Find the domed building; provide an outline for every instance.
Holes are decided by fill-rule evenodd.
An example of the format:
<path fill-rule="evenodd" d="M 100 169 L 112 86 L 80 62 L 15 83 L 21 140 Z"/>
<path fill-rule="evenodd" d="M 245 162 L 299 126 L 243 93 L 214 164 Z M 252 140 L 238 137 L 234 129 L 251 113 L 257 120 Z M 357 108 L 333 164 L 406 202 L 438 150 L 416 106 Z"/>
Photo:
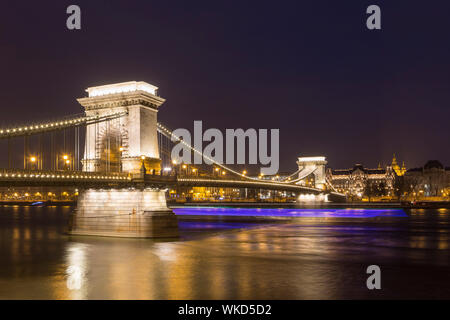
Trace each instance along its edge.
<path fill-rule="evenodd" d="M 395 155 L 394 153 L 391 166 L 394 171 L 395 172 L 397 176 L 403 176 L 406 172 L 407 171 L 405 165 L 404 160 L 401 167 L 398 165 L 397 160 Z"/>
<path fill-rule="evenodd" d="M 405 176 L 408 180 L 414 192 L 421 194 L 425 196 L 445 196 L 450 188 L 450 167 L 444 167 L 440 161 L 436 160 L 429 160 L 423 167 L 410 169 L 406 172 Z"/>

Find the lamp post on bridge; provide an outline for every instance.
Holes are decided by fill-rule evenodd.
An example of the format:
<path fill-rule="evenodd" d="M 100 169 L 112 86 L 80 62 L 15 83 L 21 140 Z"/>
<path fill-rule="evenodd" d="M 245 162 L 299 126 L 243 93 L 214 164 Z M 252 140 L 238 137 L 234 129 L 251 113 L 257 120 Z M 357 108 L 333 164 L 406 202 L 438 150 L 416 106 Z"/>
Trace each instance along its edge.
<path fill-rule="evenodd" d="M 122 156 L 124 149 L 123 145 L 122 147 L 121 145 L 119 148 L 120 155 L 119 158 L 119 172 L 122 172 Z"/>
<path fill-rule="evenodd" d="M 176 160 L 172 160 L 173 168 L 174 168 L 174 172 L 175 176 L 177 175 L 178 171 L 177 165 L 177 161 Z"/>
<path fill-rule="evenodd" d="M 30 161 L 32 165 L 31 169 L 34 170 L 36 170 L 36 166 L 35 166 L 37 159 L 35 156 L 31 156 L 30 159 Z"/>
<path fill-rule="evenodd" d="M 143 176 L 146 174 L 145 161 L 146 157 L 147 156 L 143 155 L 141 157 L 141 167 L 140 171 Z"/>
<path fill-rule="evenodd" d="M 70 168 L 70 162 L 71 164 L 69 157 L 69 155 L 65 154 L 63 155 L 64 169 L 65 170 L 69 170 Z"/>

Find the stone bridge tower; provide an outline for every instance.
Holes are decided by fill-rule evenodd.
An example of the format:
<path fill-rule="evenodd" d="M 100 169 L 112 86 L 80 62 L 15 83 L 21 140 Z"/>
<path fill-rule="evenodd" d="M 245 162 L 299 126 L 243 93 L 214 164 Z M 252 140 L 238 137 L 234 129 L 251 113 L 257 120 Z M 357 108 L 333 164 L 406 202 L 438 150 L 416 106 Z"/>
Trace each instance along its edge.
<path fill-rule="evenodd" d="M 321 189 L 325 188 L 326 182 L 326 176 L 325 167 L 327 163 L 326 158 L 322 156 L 315 157 L 299 157 L 297 162 L 299 169 L 299 177 L 307 173 L 314 175 L 315 187 Z"/>
<path fill-rule="evenodd" d="M 88 96 L 77 100 L 84 107 L 87 116 L 112 117 L 107 121 L 87 124 L 85 152 L 82 162 L 84 171 L 121 171 L 131 173 L 132 177 L 136 174 L 139 182 L 136 188 L 122 187 L 109 188 L 105 189 L 92 187 L 80 190 L 77 202 L 77 210 L 71 217 L 69 228 L 70 235 L 89 235 L 123 237 L 152 238 L 161 237 L 178 237 L 178 224 L 174 213 L 167 207 L 164 189 L 146 187 L 141 171 L 143 162 L 148 172 L 155 169 L 157 173 L 160 169 L 160 159 L 157 135 L 157 113 L 159 108 L 165 100 L 157 96 L 157 87 L 144 82 L 134 81 L 87 88 Z M 118 114 L 124 115 L 120 117 L 112 116 Z"/>
<path fill-rule="evenodd" d="M 164 103 L 165 99 L 158 96 L 156 87 L 145 82 L 132 81 L 87 88 L 88 97 L 76 99 L 84 108 L 87 116 L 105 116 L 120 113 L 128 113 L 125 116 L 111 120 L 87 125 L 84 157 L 82 161 L 84 171 L 94 172 L 99 171 L 119 171 L 138 174 L 144 161 L 147 172 L 155 169 L 157 173 L 161 169 L 157 135 L 157 113 L 160 106 Z"/>

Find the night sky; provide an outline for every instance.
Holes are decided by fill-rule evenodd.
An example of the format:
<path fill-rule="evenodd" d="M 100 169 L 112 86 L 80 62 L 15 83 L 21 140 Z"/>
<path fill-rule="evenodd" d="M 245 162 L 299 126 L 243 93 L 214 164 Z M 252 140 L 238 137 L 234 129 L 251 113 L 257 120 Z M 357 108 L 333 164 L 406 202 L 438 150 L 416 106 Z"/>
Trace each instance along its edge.
<path fill-rule="evenodd" d="M 60 1 L 2 1 L 0 12 L 0 86 L 2 109 L 0 122 L 7 123 L 49 118 L 83 112 L 75 99 L 86 95 L 84 89 L 90 86 L 133 80 L 149 82 L 159 87 L 159 94 L 167 100 L 159 112 L 159 120 L 173 129 L 182 127 L 192 130 L 194 120 L 203 120 L 204 128 L 280 128 L 281 171 L 294 171 L 297 156 L 325 155 L 333 168 L 347 168 L 359 163 L 372 167 L 390 162 L 393 153 L 409 167 L 423 166 L 427 159 L 437 159 L 450 167 L 449 129 L 450 109 L 450 3 L 446 1 L 369 1 L 357 0 L 335 1 L 97 1 Z M 72 32 L 66 28 L 66 7 L 71 4 L 80 5 L 82 14 L 82 30 Z M 366 7 L 371 4 L 380 5 L 382 12 L 382 30 L 371 31 L 366 28 Z"/>

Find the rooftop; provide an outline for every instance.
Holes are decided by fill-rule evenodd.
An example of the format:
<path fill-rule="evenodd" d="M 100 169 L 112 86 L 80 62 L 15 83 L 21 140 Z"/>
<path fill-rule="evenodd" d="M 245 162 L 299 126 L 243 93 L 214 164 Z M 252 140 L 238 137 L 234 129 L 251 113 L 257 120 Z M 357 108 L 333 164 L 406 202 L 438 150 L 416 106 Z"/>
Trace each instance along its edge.
<path fill-rule="evenodd" d="M 93 97 L 106 95 L 113 94 L 129 92 L 138 91 L 143 91 L 155 95 L 157 91 L 158 87 L 142 81 L 128 81 L 130 82 L 125 82 L 105 85 L 87 88 L 86 91 L 89 97 Z"/>

